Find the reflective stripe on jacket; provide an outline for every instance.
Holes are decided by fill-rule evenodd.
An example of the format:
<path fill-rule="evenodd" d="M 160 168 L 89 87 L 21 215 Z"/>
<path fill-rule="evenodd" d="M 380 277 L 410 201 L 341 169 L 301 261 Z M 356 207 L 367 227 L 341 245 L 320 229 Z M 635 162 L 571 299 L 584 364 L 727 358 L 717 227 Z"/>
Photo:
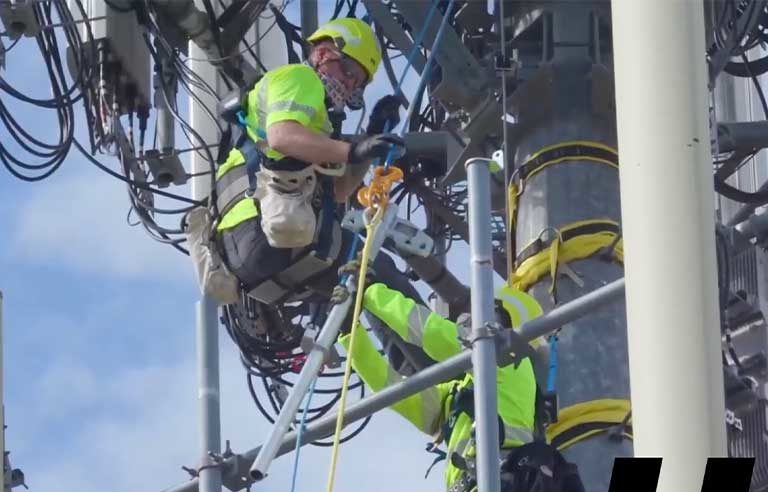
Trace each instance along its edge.
<path fill-rule="evenodd" d="M 248 124 L 246 131 L 249 137 L 255 141 L 261 140 L 252 128 L 267 130 L 270 125 L 284 121 L 294 121 L 318 133 L 330 134 L 332 130 L 325 103 L 325 90 L 321 81 L 314 70 L 310 66 L 303 64 L 289 64 L 268 71 L 247 95 L 246 102 L 246 120 Z M 225 214 L 216 229 L 220 231 L 232 228 L 249 219 L 258 216 L 258 209 L 253 199 L 244 198 Z M 237 166 L 245 164 L 245 158 L 238 149 L 232 149 L 225 162 L 220 164 L 217 171 L 217 180 Z M 276 161 L 283 159 L 284 155 L 268 147 L 263 150 L 267 157 Z"/>
<path fill-rule="evenodd" d="M 439 316 L 423 306 L 382 284 L 373 284 L 364 292 L 364 308 L 387 325 L 405 341 L 421 347 L 427 355 L 439 362 L 459 353 L 462 349 L 456 324 Z M 498 413 L 502 420 L 505 432 L 503 447 L 513 447 L 531 441 L 534 424 L 536 384 L 530 360 L 525 360 L 516 369 L 511 365 L 497 369 L 498 401 Z M 451 413 L 453 396 L 458 390 L 472 383 L 471 375 L 467 374 L 463 380 L 442 383 L 395 404 L 391 407 L 422 431 L 431 435 L 436 435 Z M 380 354 L 365 330 L 357 324 L 352 362 L 354 368 L 364 382 L 375 392 L 402 380 L 402 376 L 391 367 L 384 356 Z M 473 421 L 469 415 L 462 413 L 456 417 L 447 447 L 448 453 L 448 463 L 446 471 L 446 483 L 449 487 L 463 472 L 451 462 L 451 455 L 457 453 L 464 458 L 471 458 L 476 454 L 471 438 Z M 340 341 L 346 348 L 350 342 L 350 335 L 344 335 Z"/>

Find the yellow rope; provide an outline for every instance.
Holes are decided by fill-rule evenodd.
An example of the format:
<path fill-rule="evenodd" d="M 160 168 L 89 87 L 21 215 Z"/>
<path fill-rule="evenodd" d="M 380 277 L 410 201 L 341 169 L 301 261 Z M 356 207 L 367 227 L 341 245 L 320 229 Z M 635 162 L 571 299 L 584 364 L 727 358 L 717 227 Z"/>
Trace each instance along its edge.
<path fill-rule="evenodd" d="M 386 206 L 378 206 L 372 220 L 366 227 L 366 240 L 362 252 L 360 270 L 358 276 L 358 282 L 355 300 L 351 333 L 346 361 L 335 431 L 334 435 L 330 469 L 327 483 L 326 492 L 333 492 L 335 474 L 339 451 L 340 438 L 343 427 L 346 401 L 348 390 L 348 383 L 351 375 L 352 361 L 352 352 L 355 345 L 355 335 L 357 331 L 354 328 L 361 314 L 366 275 L 369 257 L 375 232 L 381 221 Z"/>

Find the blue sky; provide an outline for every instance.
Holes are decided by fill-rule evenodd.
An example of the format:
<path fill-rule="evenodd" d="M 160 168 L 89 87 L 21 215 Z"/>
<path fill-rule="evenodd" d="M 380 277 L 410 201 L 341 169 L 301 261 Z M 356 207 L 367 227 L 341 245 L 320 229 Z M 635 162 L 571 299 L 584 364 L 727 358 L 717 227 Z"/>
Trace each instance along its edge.
<path fill-rule="evenodd" d="M 41 183 L 23 183 L 0 168 L 0 223 L 3 231 L 0 243 L 0 288 L 4 292 L 6 441 L 14 465 L 23 469 L 34 492 L 157 491 L 186 479 L 180 465 L 193 466 L 197 459 L 197 416 L 194 353 L 194 304 L 198 297 L 190 259 L 148 238 L 142 230 L 126 225 L 128 202 L 124 185 L 97 170 L 73 151 L 59 171 Z M 433 458 L 422 450 L 427 438 L 389 411 L 378 414 L 364 433 L 342 448 L 336 491 L 358 490 L 362 483 L 369 492 L 412 489 L 439 490 L 442 476 L 437 468 L 425 482 L 422 475 Z M 251 402 L 235 348 L 222 329 L 221 335 L 222 435 L 240 452 L 261 443 L 269 427 Z M 22 91 L 42 97 L 50 92 L 34 40 L 24 39 L 8 55 L 3 76 Z M 298 490 L 315 491 L 324 483 L 330 455 L 328 449 L 308 448 L 303 454 Z M 54 113 L 34 110 L 3 97 L 18 118 L 39 137 L 51 139 L 56 128 Z M 280 458 L 261 489 L 289 490 L 291 457 Z M 386 85 L 380 79 L 368 93 L 368 101 L 375 100 Z M 84 121 L 79 117 L 77 135 L 84 139 Z M 117 169 L 114 157 L 101 160 Z M 289 8 L 289 17 L 296 21 L 296 11 Z M 0 139 L 9 138 L 0 127 Z"/>

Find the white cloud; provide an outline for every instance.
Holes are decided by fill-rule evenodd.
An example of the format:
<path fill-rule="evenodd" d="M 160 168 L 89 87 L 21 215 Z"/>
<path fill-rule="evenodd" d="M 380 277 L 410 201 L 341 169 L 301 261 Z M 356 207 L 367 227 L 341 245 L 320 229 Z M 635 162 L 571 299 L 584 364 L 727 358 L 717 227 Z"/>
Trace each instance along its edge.
<path fill-rule="evenodd" d="M 65 361 L 56 363 L 34 384 L 25 407 L 33 410 L 27 415 L 25 443 L 9 442 L 14 465 L 24 469 L 31 487 L 39 491 L 62 490 L 84 492 L 108 490 L 112 492 L 157 491 L 186 480 L 180 465 L 193 466 L 197 458 L 198 435 L 194 360 L 187 358 L 170 364 L 128 369 L 114 373 L 86 369 L 86 365 Z M 439 489 L 441 482 L 439 466 L 426 482 L 422 474 L 433 458 L 422 450 L 427 437 L 421 435 L 405 421 L 388 411 L 376 416 L 368 430 L 341 448 L 336 490 L 340 492 L 358 490 L 363 483 L 366 491 L 412 490 L 419 488 Z M 231 343 L 227 342 L 222 351 L 221 380 L 223 439 L 231 439 L 234 450 L 242 452 L 260 443 L 266 436 L 269 426 L 254 407 L 244 383 L 244 376 Z M 302 452 L 297 491 L 315 492 L 324 486 L 330 458 L 330 449 L 305 447 Z M 293 454 L 278 459 L 273 465 L 263 488 L 289 491 Z M 47 439 L 49 424 L 68 425 L 73 436 L 66 441 L 53 442 Z"/>
<path fill-rule="evenodd" d="M 14 216 L 11 251 L 15 257 L 27 261 L 104 275 L 116 275 L 126 278 L 145 278 L 150 277 L 179 278 L 183 281 L 193 281 L 193 268 L 190 260 L 167 245 L 153 241 L 141 227 L 129 227 L 125 221 L 129 205 L 125 187 L 116 180 L 94 172 L 73 175 L 61 175 L 30 188 L 30 192 L 19 204 Z"/>

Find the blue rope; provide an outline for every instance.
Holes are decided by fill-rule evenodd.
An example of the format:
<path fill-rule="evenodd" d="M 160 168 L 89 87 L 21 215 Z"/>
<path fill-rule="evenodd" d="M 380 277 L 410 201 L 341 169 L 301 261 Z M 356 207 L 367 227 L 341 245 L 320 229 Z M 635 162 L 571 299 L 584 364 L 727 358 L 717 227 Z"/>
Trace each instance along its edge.
<path fill-rule="evenodd" d="M 558 362 L 558 349 L 557 347 L 558 339 L 557 335 L 552 335 L 548 338 L 550 351 L 549 356 L 549 362 L 547 384 L 547 393 L 554 393 L 556 389 L 556 385 Z"/>
<path fill-rule="evenodd" d="M 317 377 L 313 382 L 313 383 L 307 396 L 305 405 L 303 409 L 301 418 L 297 433 L 296 443 L 291 486 L 291 492 L 295 492 L 299 464 L 300 452 L 302 442 L 303 432 L 305 428 L 305 424 L 309 407 L 314 393 L 317 380 Z"/>
<path fill-rule="evenodd" d="M 419 47 L 423 41 L 428 28 L 431 24 L 432 19 L 437 10 L 439 0 L 433 0 L 433 1 L 422 28 L 415 39 L 410 51 L 406 59 L 406 64 L 395 88 L 395 92 L 396 94 L 401 92 L 401 88 L 408 71 L 412 64 L 413 60 L 418 52 Z M 425 73 L 426 71 L 426 65 L 425 67 Z"/>
<path fill-rule="evenodd" d="M 394 90 L 397 95 L 401 92 L 401 87 L 422 42 L 438 6 L 439 0 L 434 0 L 422 29 L 414 40 L 414 43 L 407 57 L 406 65 Z M 298 473 L 299 459 L 299 451 L 307 413 L 317 380 L 315 379 L 309 393 L 302 415 L 297 435 L 292 481 L 291 492 L 295 492 L 296 478 Z M 434 53 L 434 47 L 439 41 L 442 36 L 448 15 L 446 15 L 436 36 L 432 51 L 426 63 L 420 84 L 421 88 L 424 84 Z M 360 235 L 356 233 L 347 255 L 347 262 L 353 260 L 360 243 Z M 237 114 L 239 122 L 244 126 L 249 126 L 242 111 Z M 388 168 L 392 152 L 391 148 L 384 165 Z M 445 13 L 449 13 L 455 0 L 451 0 Z M 340 285 L 345 284 L 348 274 L 340 278 Z M 266 138 L 262 129 L 256 129 L 261 138 Z M 389 132 L 389 121 L 385 128 L 383 133 Z M 405 132 L 403 128 L 401 135 Z"/>
<path fill-rule="evenodd" d="M 455 0 L 450 0 L 445 10 L 445 14 L 440 25 L 427 60 L 424 67 L 417 89 L 414 93 L 418 95 L 424 88 L 433 63 L 437 50 L 439 44 L 445 31 L 452 8 Z M 411 101 L 401 129 L 398 133 L 399 137 L 403 137 L 406 131 L 408 123 L 412 116 L 415 109 L 415 101 Z M 391 146 L 385 160 L 384 167 L 388 169 L 394 157 L 394 146 Z M 425 23 L 423 31 L 429 25 L 429 21 Z M 404 73 L 399 84 L 401 84 L 405 74 Z"/>

